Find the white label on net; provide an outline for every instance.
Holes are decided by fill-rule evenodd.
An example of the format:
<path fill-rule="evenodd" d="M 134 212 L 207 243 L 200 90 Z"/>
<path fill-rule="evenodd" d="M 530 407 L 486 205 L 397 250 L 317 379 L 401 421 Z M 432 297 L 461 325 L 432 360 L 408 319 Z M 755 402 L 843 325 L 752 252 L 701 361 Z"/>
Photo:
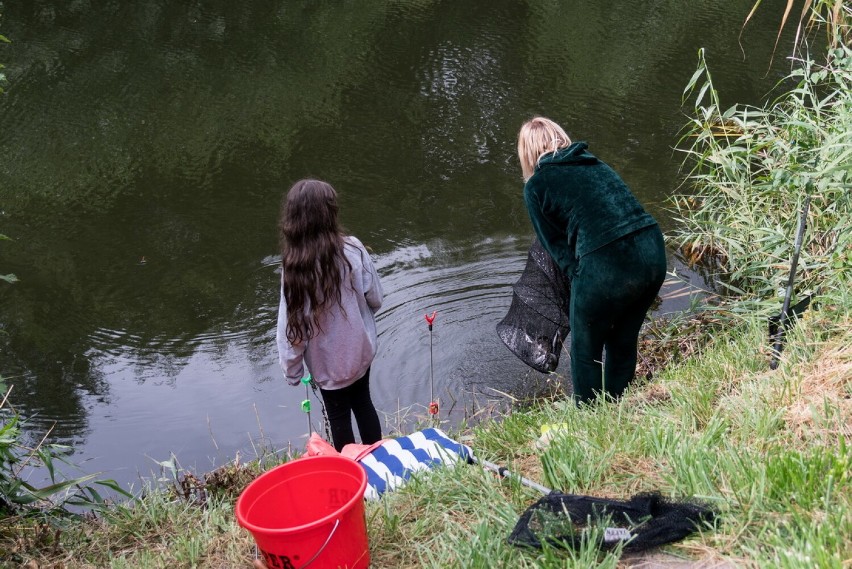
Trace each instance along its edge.
<path fill-rule="evenodd" d="M 609 543 L 620 541 L 626 541 L 632 538 L 633 536 L 630 531 L 624 528 L 617 528 L 609 527 L 605 528 L 604 535 L 604 542 Z"/>

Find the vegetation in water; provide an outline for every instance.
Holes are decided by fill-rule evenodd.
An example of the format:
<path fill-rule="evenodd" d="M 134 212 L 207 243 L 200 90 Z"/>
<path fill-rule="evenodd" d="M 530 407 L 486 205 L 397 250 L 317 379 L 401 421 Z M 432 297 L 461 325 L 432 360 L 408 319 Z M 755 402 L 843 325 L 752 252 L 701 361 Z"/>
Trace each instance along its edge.
<path fill-rule="evenodd" d="M 4 543 L 0 559 L 7 561 L 18 559 L 20 544 L 30 539 L 35 543 L 58 540 L 64 528 L 81 520 L 80 512 L 89 512 L 91 516 L 109 506 L 109 501 L 102 496 L 105 490 L 116 496 L 127 498 L 132 496 L 111 480 L 95 480 L 96 474 L 68 477 L 60 473 L 60 467 L 74 468 L 69 458 L 71 448 L 63 445 L 46 443 L 47 434 L 35 444 L 28 440 L 22 429 L 25 421 L 8 401 L 11 391 L 0 376 L 0 385 L 5 395 L 0 402 L 0 543 Z M 47 478 L 43 484 L 32 481 L 43 476 Z"/>
<path fill-rule="evenodd" d="M 794 239 L 805 196 L 812 197 L 796 282 L 799 296 L 810 294 L 831 303 L 849 288 L 852 271 L 852 236 L 848 229 L 852 220 L 852 48 L 848 41 L 837 41 L 827 52 L 825 63 L 819 63 L 805 50 L 794 60 L 795 68 L 781 85 L 784 92 L 763 109 L 736 105 L 724 109 L 701 52 L 698 69 L 685 89 L 685 95 L 695 95 L 695 111 L 682 139 L 690 173 L 688 191 L 673 200 L 680 227 L 671 238 L 687 261 L 714 268 L 718 281 L 730 300 L 723 306 L 741 313 L 777 311 L 789 275 Z M 836 40 L 848 37 L 851 7 L 845 6 L 836 16 L 831 37 Z"/>
<path fill-rule="evenodd" d="M 15 274 L 8 273 L 6 274 L 0 274 L 0 281 L 4 281 L 11 284 L 18 280 Z M 0 241 L 9 240 L 11 239 L 8 236 L 0 234 Z"/>

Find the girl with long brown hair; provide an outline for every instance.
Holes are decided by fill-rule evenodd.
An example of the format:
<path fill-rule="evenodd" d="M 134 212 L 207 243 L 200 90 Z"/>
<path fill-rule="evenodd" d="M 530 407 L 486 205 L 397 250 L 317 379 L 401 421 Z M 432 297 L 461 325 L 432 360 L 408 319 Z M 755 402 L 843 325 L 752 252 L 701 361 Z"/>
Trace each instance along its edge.
<path fill-rule="evenodd" d="M 331 185 L 320 180 L 304 179 L 291 186 L 282 204 L 279 226 L 282 260 L 281 290 L 277 332 L 279 359 L 287 382 L 297 386 L 308 371 L 319 386 L 328 417 L 334 446 L 338 451 L 355 440 L 351 422 L 353 413 L 363 444 L 371 444 L 381 439 L 381 425 L 369 391 L 370 368 L 377 351 L 376 313 L 382 304 L 383 292 L 374 264 L 362 243 L 355 237 L 344 233 L 338 221 L 337 193 Z"/>

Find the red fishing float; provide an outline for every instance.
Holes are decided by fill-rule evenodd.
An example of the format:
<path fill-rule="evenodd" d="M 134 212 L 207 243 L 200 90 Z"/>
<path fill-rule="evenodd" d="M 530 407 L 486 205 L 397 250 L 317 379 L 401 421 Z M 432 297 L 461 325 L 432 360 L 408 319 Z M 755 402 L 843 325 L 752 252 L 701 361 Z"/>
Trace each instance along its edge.
<path fill-rule="evenodd" d="M 430 332 L 432 331 L 433 323 L 436 317 L 437 311 L 433 311 L 432 315 L 425 314 L 424 317 L 428 325 Z"/>

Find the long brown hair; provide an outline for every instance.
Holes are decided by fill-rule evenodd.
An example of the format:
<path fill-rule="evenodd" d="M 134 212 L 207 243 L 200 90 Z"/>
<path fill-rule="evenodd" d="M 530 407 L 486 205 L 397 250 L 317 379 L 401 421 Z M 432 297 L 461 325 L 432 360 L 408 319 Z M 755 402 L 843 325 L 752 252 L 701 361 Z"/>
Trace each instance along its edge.
<path fill-rule="evenodd" d="M 351 268 L 344 255 L 343 246 L 344 233 L 338 221 L 337 193 L 329 183 L 313 179 L 303 179 L 295 183 L 290 189 L 282 202 L 279 224 L 279 230 L 282 258 L 283 286 L 287 309 L 287 324 L 286 335 L 289 343 L 296 344 L 309 339 L 321 331 L 320 318 L 334 302 L 341 304 L 340 290 L 343 267 Z"/>

